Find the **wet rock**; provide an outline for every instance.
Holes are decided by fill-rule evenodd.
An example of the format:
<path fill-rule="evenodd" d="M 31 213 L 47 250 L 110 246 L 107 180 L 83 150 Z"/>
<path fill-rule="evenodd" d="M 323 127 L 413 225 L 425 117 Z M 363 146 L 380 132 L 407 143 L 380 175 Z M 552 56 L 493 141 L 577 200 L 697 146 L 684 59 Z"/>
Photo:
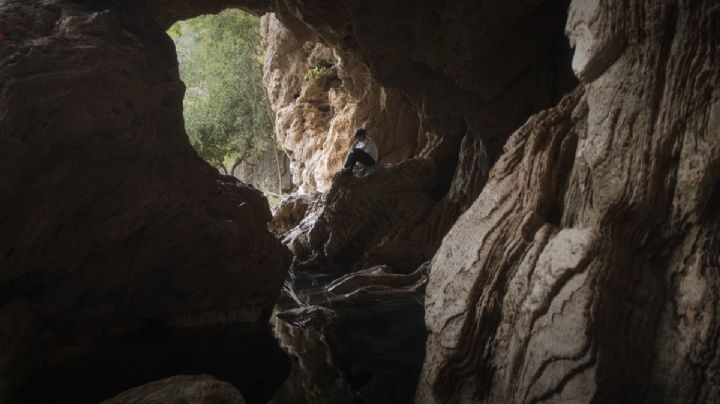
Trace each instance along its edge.
<path fill-rule="evenodd" d="M 273 403 L 341 403 L 346 402 L 384 403 L 411 402 L 422 362 L 425 339 L 422 298 L 427 278 L 428 265 L 423 265 L 409 274 L 398 273 L 388 266 L 377 266 L 340 276 L 307 271 L 295 271 L 284 292 L 285 297 L 278 306 L 277 334 L 281 343 L 294 359 L 293 373 L 288 381 L 273 399 Z"/>
<path fill-rule="evenodd" d="M 114 398 L 103 401 L 99 404 L 168 404 L 172 403 L 195 404 L 245 404 L 243 397 L 232 385 L 209 376 L 175 376 L 131 389 L 118 395 Z"/>
<path fill-rule="evenodd" d="M 0 397 L 27 402 L 94 402 L 135 385 L 177 373 L 213 373 L 239 386 L 249 401 L 266 400 L 287 373 L 287 363 L 272 337 L 267 323 L 289 263 L 288 251 L 265 229 L 271 213 L 260 193 L 232 178 L 221 176 L 194 153 L 183 130 L 182 101 L 184 88 L 179 78 L 172 42 L 148 16 L 128 8 L 71 1 L 10 1 L 0 4 L 4 36 L 0 45 L 0 232 L 0 323 L 7 325 L 0 334 Z"/>
<path fill-rule="evenodd" d="M 290 378 L 273 399 L 274 403 L 388 403 L 411 402 L 421 367 L 426 333 L 423 318 L 423 296 L 428 264 L 420 265 L 430 255 L 422 242 L 411 240 L 412 231 L 436 203 L 431 194 L 435 184 L 433 163 L 428 160 L 408 160 L 400 163 L 366 169 L 357 168 L 354 176 L 337 175 L 328 194 L 288 198 L 276 211 L 272 226 L 294 252 L 296 258 L 277 308 L 276 333 L 281 344 L 293 359 L 293 368 Z"/>

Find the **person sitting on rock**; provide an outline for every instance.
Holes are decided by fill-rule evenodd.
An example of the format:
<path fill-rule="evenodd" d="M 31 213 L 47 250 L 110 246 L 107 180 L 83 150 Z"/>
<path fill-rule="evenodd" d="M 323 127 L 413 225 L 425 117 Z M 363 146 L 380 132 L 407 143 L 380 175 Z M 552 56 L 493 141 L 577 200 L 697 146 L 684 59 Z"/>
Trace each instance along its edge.
<path fill-rule="evenodd" d="M 348 156 L 345 166 L 341 173 L 347 175 L 352 175 L 353 169 L 357 162 L 359 162 L 368 167 L 375 165 L 377 161 L 378 155 L 377 148 L 372 139 L 368 137 L 364 128 L 360 128 L 355 133 L 352 145 L 351 146 L 351 151 Z"/>

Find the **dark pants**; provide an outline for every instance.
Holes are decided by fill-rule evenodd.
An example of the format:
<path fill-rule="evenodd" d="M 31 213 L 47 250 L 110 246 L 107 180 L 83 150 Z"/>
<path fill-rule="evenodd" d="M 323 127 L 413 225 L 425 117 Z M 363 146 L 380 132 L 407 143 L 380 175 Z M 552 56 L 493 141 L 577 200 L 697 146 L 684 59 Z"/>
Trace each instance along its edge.
<path fill-rule="evenodd" d="M 357 162 L 361 163 L 365 166 L 372 166 L 376 163 L 374 159 L 367 153 L 361 149 L 354 149 L 349 155 L 345 165 L 345 169 L 350 170 L 355 166 Z"/>

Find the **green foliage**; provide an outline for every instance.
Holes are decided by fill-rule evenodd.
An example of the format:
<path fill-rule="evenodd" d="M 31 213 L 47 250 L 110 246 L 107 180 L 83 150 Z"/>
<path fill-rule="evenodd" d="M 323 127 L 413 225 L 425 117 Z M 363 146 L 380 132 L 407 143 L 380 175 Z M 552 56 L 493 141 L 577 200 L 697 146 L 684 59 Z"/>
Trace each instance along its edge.
<path fill-rule="evenodd" d="M 314 80 L 326 75 L 329 73 L 329 68 L 328 68 L 324 66 L 315 66 L 314 68 L 308 69 L 305 75 L 305 80 L 308 80 L 312 79 Z"/>
<path fill-rule="evenodd" d="M 268 105 L 267 96 L 262 85 L 262 52 L 258 18 L 237 10 L 227 10 L 219 14 L 203 16 L 173 25 L 167 32 L 175 42 L 179 61 L 181 77 L 187 88 L 184 104 L 186 129 L 192 144 L 202 157 L 225 173 L 230 173 L 234 165 L 240 161 L 259 157 L 273 142 L 272 115 Z"/>

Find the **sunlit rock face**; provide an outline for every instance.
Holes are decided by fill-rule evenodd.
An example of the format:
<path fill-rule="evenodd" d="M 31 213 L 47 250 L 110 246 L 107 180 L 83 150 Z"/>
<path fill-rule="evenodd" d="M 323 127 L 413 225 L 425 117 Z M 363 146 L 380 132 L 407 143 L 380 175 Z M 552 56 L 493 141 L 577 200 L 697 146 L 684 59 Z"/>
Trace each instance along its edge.
<path fill-rule="evenodd" d="M 270 9 L 275 13 L 263 18 L 264 35 L 267 45 L 264 81 L 277 116 L 276 131 L 280 141 L 293 162 L 293 175 L 302 192 L 327 191 L 333 174 L 339 170 L 347 152 L 347 141 L 357 127 L 365 126 L 378 144 L 382 162 L 392 162 L 415 156 L 432 157 L 441 165 L 442 176 L 451 182 L 462 137 L 481 138 L 486 151 L 483 162 L 486 171 L 499 154 L 504 140 L 533 112 L 551 105 L 573 86 L 569 66 L 561 62 L 569 58 L 562 32 L 567 2 L 517 2 L 501 5 L 479 2 L 454 1 L 444 5 L 436 2 L 407 3 L 380 1 L 352 1 L 342 6 L 317 2 L 287 1 L 271 2 Z"/>
<path fill-rule="evenodd" d="M 347 153 L 347 142 L 356 127 L 366 126 L 379 146 L 382 164 L 407 158 L 429 158 L 435 161 L 439 185 L 436 194 L 443 199 L 433 208 L 424 230 L 425 238 L 437 246 L 458 215 L 470 205 L 484 185 L 490 168 L 501 152 L 505 139 L 534 112 L 553 105 L 577 83 L 570 67 L 571 53 L 563 33 L 568 2 L 511 2 L 501 5 L 489 2 L 420 2 L 409 6 L 401 2 L 353 1 L 342 6 L 289 1 L 272 2 L 270 9 L 275 13 L 262 19 L 267 47 L 264 81 L 277 116 L 276 129 L 280 140 L 292 161 L 293 178 L 303 192 L 330 190 L 332 176 L 340 169 Z"/>
<path fill-rule="evenodd" d="M 578 1 L 571 3 L 567 32 L 577 49 L 572 66 L 584 83 L 556 107 L 535 115 L 509 139 L 480 196 L 449 232 L 433 260 L 426 298 L 426 320 L 430 333 L 425 364 L 416 400 L 422 403 L 458 402 L 519 403 L 544 401 L 582 403 L 605 402 L 720 402 L 720 358 L 718 318 L 720 278 L 720 139 L 718 132 L 720 101 L 718 60 L 718 13 L 708 13 L 714 2 Z"/>
<path fill-rule="evenodd" d="M 184 88 L 179 79 L 172 42 L 149 16 L 118 3 L 84 5 L 78 1 L 4 1 L 0 4 L 3 38 L 0 42 L 0 292 L 0 402 L 96 402 L 135 385 L 178 373 L 212 373 L 240 387 L 249 402 L 265 401 L 284 378 L 288 365 L 266 325 L 289 262 L 287 250 L 265 229 L 271 212 L 259 192 L 217 172 L 194 153 L 183 130 L 182 101 Z"/>
<path fill-rule="evenodd" d="M 375 81 L 366 65 L 352 52 L 331 48 L 305 27 L 300 27 L 293 31 L 287 28 L 271 13 L 262 18 L 262 33 L 266 49 L 264 73 L 264 83 L 276 116 L 275 130 L 280 145 L 290 157 L 293 180 L 299 187 L 299 192 L 328 191 L 333 177 L 343 166 L 347 155 L 351 138 L 357 128 L 365 128 L 378 146 L 380 163 L 390 163 L 411 157 L 418 148 L 418 115 L 397 90 L 382 87 Z"/>
<path fill-rule="evenodd" d="M 420 129 L 425 147 L 423 154 L 438 159 L 449 166 L 447 177 L 451 177 L 461 140 L 466 134 L 483 139 L 491 163 L 497 157 L 505 140 L 530 114 L 555 103 L 563 93 L 572 89 L 566 42 L 562 34 L 568 2 L 532 1 L 516 1 L 504 2 L 482 1 L 471 2 L 458 0 L 448 2 L 422 1 L 410 4 L 399 1 L 352 1 L 329 4 L 317 1 L 303 2 L 287 0 L 272 3 L 276 18 L 297 36 L 310 35 L 344 56 L 349 54 L 366 66 L 372 78 L 383 87 L 395 89 L 410 102 L 420 119 Z M 363 70 L 353 68 L 347 71 L 360 76 L 362 81 Z"/>
<path fill-rule="evenodd" d="M 552 106 L 576 84 L 571 68 L 571 54 L 563 34 L 567 5 L 560 2 L 515 3 L 499 6 L 483 2 L 420 2 L 410 6 L 396 2 L 349 2 L 342 5 L 286 2 L 273 3 L 274 16 L 264 18 L 268 51 L 264 81 L 278 115 L 276 129 L 289 155 L 301 163 L 292 170 L 303 191 L 322 190 L 326 193 L 292 197 L 278 208 L 272 227 L 296 257 L 279 309 L 277 334 L 293 361 L 293 374 L 275 398 L 281 402 L 347 402 L 351 399 L 372 402 L 412 402 L 415 390 L 406 388 L 419 378 L 419 361 L 373 361 L 374 356 L 392 358 L 398 352 L 412 352 L 419 360 L 424 342 L 422 299 L 426 277 L 427 263 L 459 215 L 472 204 L 482 189 L 507 137 L 535 111 Z M 411 158 L 394 164 L 381 159 L 381 167 L 357 171 L 354 177 L 334 177 L 347 152 L 347 138 L 366 116 L 386 118 L 371 90 L 358 101 L 352 88 L 368 88 L 366 82 L 395 91 L 414 113 L 418 128 L 404 139 L 392 131 L 370 130 L 382 153 L 405 144 L 401 158 Z M 349 340 L 338 342 L 338 336 L 358 335 L 354 321 L 369 325 L 352 354 L 341 349 Z M 333 299 L 333 283 L 345 277 L 365 280 L 345 283 L 347 299 Z M 403 127 L 402 118 L 405 114 L 387 114 L 391 127 Z M 318 187 L 318 166 L 323 170 L 326 185 Z M 390 395 L 387 385 L 396 385 L 398 395 Z M 335 156 L 330 167 L 321 156 Z M 386 132 L 397 144 L 387 147 Z M 365 293 L 370 287 L 383 291 L 376 294 Z"/>
<path fill-rule="evenodd" d="M 457 170 L 438 177 L 454 181 L 430 216 L 438 220 L 426 230 L 440 240 L 460 212 L 469 207 L 450 231 L 433 259 L 426 299 L 426 322 L 430 332 L 423 374 L 415 399 L 420 402 L 719 402 L 717 325 L 719 248 L 718 123 L 717 14 L 712 2 L 574 1 L 566 17 L 552 12 L 555 7 L 568 10 L 561 2 L 419 2 L 412 8 L 398 2 L 344 2 L 335 6 L 311 2 L 282 2 L 277 16 L 290 28 L 299 21 L 333 47 L 358 53 L 381 85 L 398 89 L 420 113 L 421 131 L 442 140 L 430 155 L 440 168 L 445 161 Z M 576 53 L 563 61 L 582 81 L 578 89 L 558 103 L 562 91 L 532 91 L 563 75 L 543 75 L 538 63 L 551 61 L 551 36 L 541 34 L 555 22 L 560 17 Z M 545 108 L 525 123 L 528 115 Z"/>

